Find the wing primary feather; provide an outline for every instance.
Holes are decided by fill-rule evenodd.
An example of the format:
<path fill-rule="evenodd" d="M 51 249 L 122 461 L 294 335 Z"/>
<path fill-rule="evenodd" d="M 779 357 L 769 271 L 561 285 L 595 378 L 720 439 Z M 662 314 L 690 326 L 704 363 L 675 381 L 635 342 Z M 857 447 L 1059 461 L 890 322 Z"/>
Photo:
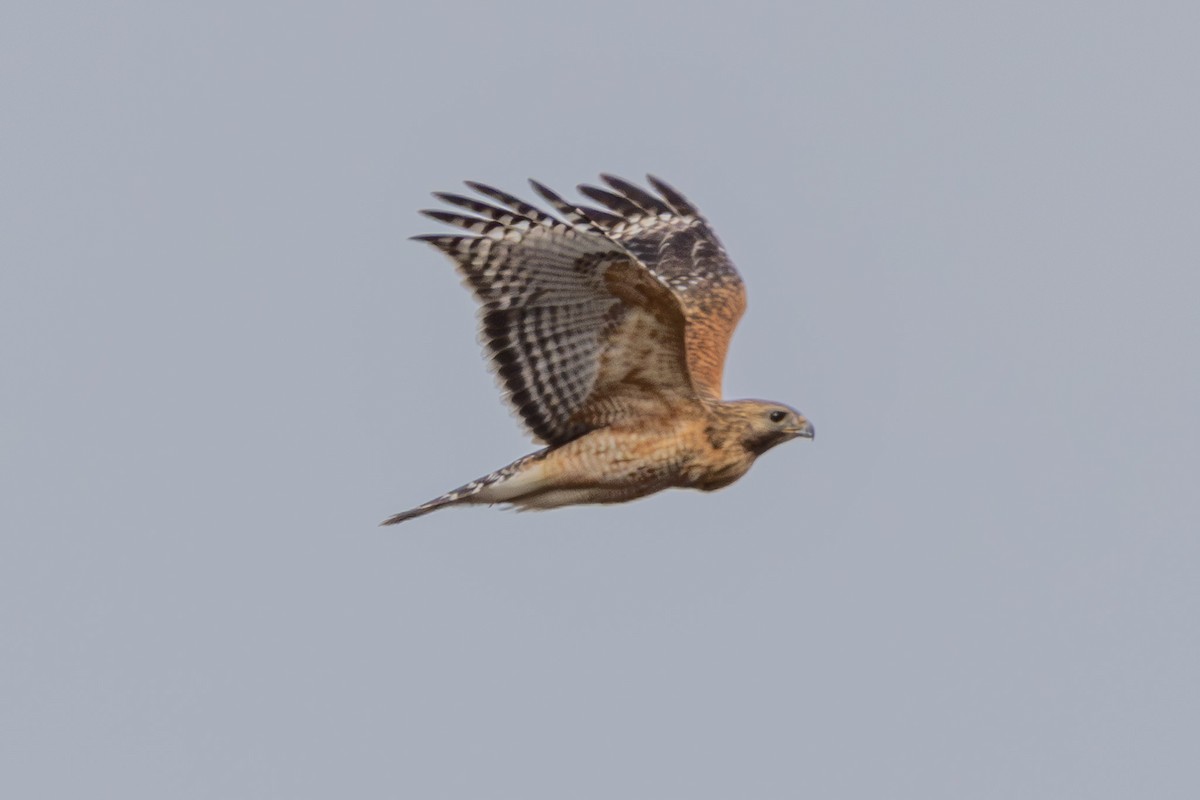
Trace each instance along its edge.
<path fill-rule="evenodd" d="M 600 188 L 585 184 L 580 184 L 577 188 L 580 193 L 600 203 L 613 211 L 626 218 L 635 218 L 643 215 L 644 211 L 628 198 Z"/>
<path fill-rule="evenodd" d="M 605 230 L 610 230 L 617 225 L 626 221 L 622 217 L 588 206 L 578 206 L 577 210 L 581 212 L 591 223 Z"/>
<path fill-rule="evenodd" d="M 485 184 L 473 181 L 464 181 L 466 186 L 498 202 L 524 216 L 538 223 L 550 225 L 561 224 L 557 219 L 549 215 L 532 205 L 508 193 Z"/>
<path fill-rule="evenodd" d="M 702 218 L 697 208 L 690 203 L 681 193 L 662 180 L 652 175 L 647 175 L 647 179 L 654 189 L 660 193 L 674 211 L 681 215 Z"/>
<path fill-rule="evenodd" d="M 505 228 L 505 224 L 476 217 L 438 210 L 424 209 L 419 212 L 425 216 L 443 223 L 460 227 L 472 232 L 485 235 L 495 230 Z"/>
<path fill-rule="evenodd" d="M 453 257 L 457 255 L 460 249 L 460 244 L 472 238 L 453 235 L 439 234 L 426 234 L 421 235 L 410 236 L 410 240 L 424 242 Z"/>
<path fill-rule="evenodd" d="M 645 212 L 654 215 L 671 213 L 671 208 L 659 198 L 632 183 L 621 178 L 610 174 L 601 174 L 600 178 L 611 187 L 622 194 Z"/>
<path fill-rule="evenodd" d="M 580 209 L 568 203 L 560 196 L 536 180 L 530 178 L 529 182 L 532 188 L 569 222 L 588 232 L 602 236 L 606 234 L 599 228 L 590 222 Z"/>
<path fill-rule="evenodd" d="M 536 224 L 534 220 L 514 211 L 496 207 L 474 199 L 451 193 L 435 192 L 434 196 L 446 203 L 470 210 L 485 218 L 502 224 L 506 226 L 512 226 L 517 223 Z"/>

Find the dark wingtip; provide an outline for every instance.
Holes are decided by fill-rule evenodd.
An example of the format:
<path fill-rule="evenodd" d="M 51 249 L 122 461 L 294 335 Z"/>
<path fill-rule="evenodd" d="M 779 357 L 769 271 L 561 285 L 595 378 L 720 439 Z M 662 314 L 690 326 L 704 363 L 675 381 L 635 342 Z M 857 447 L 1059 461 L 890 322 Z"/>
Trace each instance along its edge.
<path fill-rule="evenodd" d="M 463 181 L 464 185 L 473 190 L 481 193 L 487 195 L 504 194 L 501 191 L 487 184 L 481 182 L 470 180 Z"/>
<path fill-rule="evenodd" d="M 651 174 L 647 174 L 646 178 L 652 187 L 659 192 L 671 207 L 678 213 L 686 215 L 700 216 L 697 208 L 672 186 L 661 179 Z"/>
<path fill-rule="evenodd" d="M 673 210 L 660 198 L 631 182 L 611 174 L 603 173 L 600 177 L 604 182 L 648 213 L 656 214 L 669 213 Z"/>
<path fill-rule="evenodd" d="M 535 192 L 536 192 L 545 199 L 549 200 L 553 199 L 558 200 L 562 200 L 559 196 L 545 185 L 539 181 L 533 178 L 529 178 L 528 182 Z"/>
<path fill-rule="evenodd" d="M 627 196 L 618 194 L 601 188 L 586 184 L 581 184 L 576 187 L 579 193 L 602 205 L 624 217 L 632 217 L 644 213 L 646 209 L 641 208 L 634 200 Z"/>
<path fill-rule="evenodd" d="M 453 249 L 458 241 L 464 238 L 460 236 L 441 234 L 420 234 L 420 235 L 409 236 L 409 240 L 423 242 L 432 246 L 445 253 L 453 255 Z"/>
<path fill-rule="evenodd" d="M 661 192 L 665 189 L 669 190 L 674 193 L 678 193 L 676 190 L 660 178 L 648 172 L 645 176 L 649 184 L 657 190 Z"/>

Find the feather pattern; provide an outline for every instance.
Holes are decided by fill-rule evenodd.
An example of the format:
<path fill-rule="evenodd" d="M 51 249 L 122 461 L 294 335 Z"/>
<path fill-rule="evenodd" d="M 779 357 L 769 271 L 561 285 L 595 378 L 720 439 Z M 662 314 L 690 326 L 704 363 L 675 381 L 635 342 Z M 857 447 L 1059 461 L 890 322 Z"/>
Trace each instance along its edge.
<path fill-rule="evenodd" d="M 605 174 L 600 177 L 614 192 L 586 185 L 580 187 L 581 192 L 619 214 L 618 222 L 592 216 L 589 209 L 580 210 L 602 231 L 632 254 L 678 297 L 687 319 L 686 343 L 689 372 L 697 392 L 708 399 L 720 399 L 724 361 L 733 332 L 746 307 L 745 289 L 739 274 L 707 222 L 697 209 L 676 190 L 655 176 L 647 176 L 651 186 L 661 194 L 661 199 L 620 178 Z"/>
<path fill-rule="evenodd" d="M 602 186 L 581 185 L 580 192 L 597 206 L 573 204 L 534 180 L 530 184 L 559 217 L 482 183 L 466 183 L 478 196 L 434 193 L 449 208 L 423 211 L 424 215 L 459 230 L 416 237 L 447 253 L 480 303 L 480 336 L 505 397 L 533 434 L 550 446 L 419 506 L 389 518 L 384 524 L 396 524 L 451 505 L 508 503 L 523 511 L 583 503 L 619 503 L 677 486 L 712 491 L 738 480 L 764 451 L 797 437 L 813 437 L 813 425 L 795 409 L 763 400 L 721 401 L 721 374 L 730 337 L 746 303 L 741 279 L 705 220 L 687 198 L 660 180 L 648 175 L 650 190 L 611 175 L 601 175 Z"/>
<path fill-rule="evenodd" d="M 507 400 L 536 438 L 554 446 L 627 417 L 650 414 L 671 402 L 719 399 L 721 370 L 728 339 L 745 304 L 739 277 L 702 217 L 677 191 L 651 177 L 657 196 L 622 179 L 604 175 L 608 189 L 583 185 L 581 192 L 608 210 L 573 205 L 535 180 L 531 184 L 565 222 L 505 192 L 477 182 L 466 185 L 490 202 L 453 193 L 434 193 L 441 202 L 464 211 L 424 210 L 425 216 L 463 230 L 468 234 L 417 236 L 450 256 L 481 304 L 480 335 Z"/>

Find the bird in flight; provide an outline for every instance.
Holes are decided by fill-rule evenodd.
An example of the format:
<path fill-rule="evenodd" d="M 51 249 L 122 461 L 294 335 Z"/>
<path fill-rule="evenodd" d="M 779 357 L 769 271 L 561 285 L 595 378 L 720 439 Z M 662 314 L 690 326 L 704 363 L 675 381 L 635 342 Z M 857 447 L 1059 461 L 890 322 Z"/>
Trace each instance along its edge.
<path fill-rule="evenodd" d="M 601 175 L 605 188 L 581 184 L 579 191 L 605 209 L 572 204 L 534 180 L 530 185 L 562 218 L 557 218 L 503 191 L 472 181 L 466 185 L 490 202 L 456 194 L 435 193 L 435 197 L 460 211 L 424 210 L 426 216 L 466 231 L 418 236 L 450 257 L 481 305 L 479 334 L 507 401 L 545 448 L 421 505 L 388 518 L 383 525 L 399 523 L 451 505 L 508 503 L 520 509 L 546 509 L 575 504 L 624 502 L 676 486 L 709 491 L 725 487 L 745 474 L 760 454 L 795 437 L 813 438 L 813 425 L 795 409 L 777 402 L 721 399 L 722 372 L 729 340 L 745 308 L 745 289 L 739 275 L 703 216 L 677 190 L 649 175 L 650 191 L 614 176 Z"/>

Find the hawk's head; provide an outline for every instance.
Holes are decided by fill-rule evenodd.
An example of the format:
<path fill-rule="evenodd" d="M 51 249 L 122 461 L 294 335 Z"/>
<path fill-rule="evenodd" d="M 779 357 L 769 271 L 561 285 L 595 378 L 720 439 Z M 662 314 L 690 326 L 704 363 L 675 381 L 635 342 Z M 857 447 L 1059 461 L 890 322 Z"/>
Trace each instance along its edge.
<path fill-rule="evenodd" d="M 814 426 L 797 410 L 779 403 L 757 400 L 739 400 L 721 404 L 725 413 L 738 431 L 742 445 L 749 451 L 759 455 L 777 445 L 798 437 L 814 438 Z"/>

